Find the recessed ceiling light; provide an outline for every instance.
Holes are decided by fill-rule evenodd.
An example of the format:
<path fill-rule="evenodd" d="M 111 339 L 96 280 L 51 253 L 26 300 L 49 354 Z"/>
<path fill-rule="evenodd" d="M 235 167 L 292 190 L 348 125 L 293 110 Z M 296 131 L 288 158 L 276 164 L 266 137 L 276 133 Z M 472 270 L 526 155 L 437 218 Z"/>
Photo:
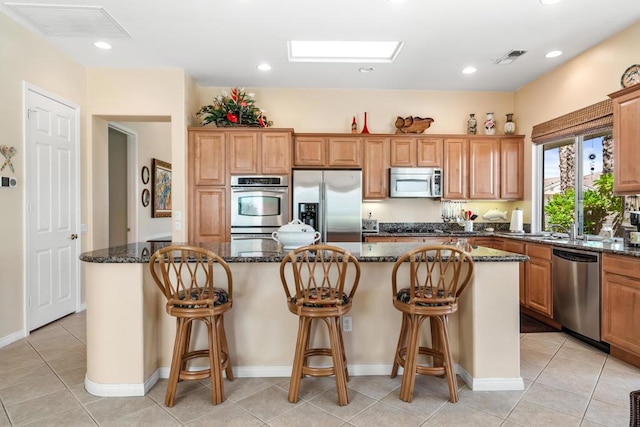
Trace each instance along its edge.
<path fill-rule="evenodd" d="M 558 50 L 554 50 L 552 51 L 551 51 L 546 54 L 545 55 L 546 58 L 552 58 L 560 56 L 563 52 Z"/>
<path fill-rule="evenodd" d="M 544 5 L 549 5 L 554 4 L 559 2 L 559 0 L 540 0 L 540 3 Z"/>
<path fill-rule="evenodd" d="M 462 71 L 463 74 L 472 74 L 476 72 L 477 70 L 475 67 L 471 66 L 466 66 Z"/>
<path fill-rule="evenodd" d="M 263 71 L 267 71 L 271 70 L 272 67 L 268 64 L 264 63 L 257 66 L 257 69 Z"/>
<path fill-rule="evenodd" d="M 102 41 L 98 41 L 94 43 L 94 46 L 101 49 L 108 50 L 112 48 L 112 47 L 109 43 Z"/>
<path fill-rule="evenodd" d="M 289 61 L 294 62 L 348 62 L 389 63 L 393 61 L 402 47 L 403 43 L 398 41 L 288 41 L 289 57 Z"/>
<path fill-rule="evenodd" d="M 375 69 L 372 67 L 360 67 L 359 70 L 359 72 L 364 73 L 369 73 L 374 71 Z"/>

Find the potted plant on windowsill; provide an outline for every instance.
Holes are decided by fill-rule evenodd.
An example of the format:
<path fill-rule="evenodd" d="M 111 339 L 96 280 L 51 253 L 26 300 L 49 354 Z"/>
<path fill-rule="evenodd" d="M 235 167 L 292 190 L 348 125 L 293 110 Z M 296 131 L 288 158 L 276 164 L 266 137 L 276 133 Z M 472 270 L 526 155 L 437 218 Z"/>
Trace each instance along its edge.
<path fill-rule="evenodd" d="M 263 111 L 255 105 L 254 93 L 246 93 L 244 89 L 232 88 L 228 95 L 225 90 L 222 95 L 215 96 L 213 104 L 202 106 L 196 115 L 201 118 L 203 126 L 212 123 L 219 127 L 230 127 L 234 126 L 247 127 L 271 127 L 273 123 L 267 119 Z"/>

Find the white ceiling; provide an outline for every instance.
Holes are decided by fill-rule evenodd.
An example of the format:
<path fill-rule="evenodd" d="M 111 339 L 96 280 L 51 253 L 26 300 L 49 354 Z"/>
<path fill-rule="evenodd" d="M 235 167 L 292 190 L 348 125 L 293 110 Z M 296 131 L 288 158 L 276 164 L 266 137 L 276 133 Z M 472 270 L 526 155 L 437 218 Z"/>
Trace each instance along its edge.
<path fill-rule="evenodd" d="M 183 68 L 202 86 L 284 87 L 482 91 L 513 91 L 630 25 L 640 20 L 640 0 L 561 0 L 556 5 L 544 6 L 537 0 L 406 0 L 402 3 L 392 3 L 386 0 L 59 0 L 32 0 L 36 4 L 102 6 L 132 38 L 106 38 L 114 47 L 108 52 L 93 47 L 96 37 L 70 37 L 46 36 L 4 3 L 0 4 L 0 10 L 28 28 L 43 35 L 49 42 L 88 67 Z M 287 40 L 299 40 L 399 40 L 405 43 L 394 64 L 340 64 L 287 62 Z M 529 51 L 511 65 L 497 65 L 493 62 L 513 49 Z M 564 56 L 545 60 L 544 53 L 555 49 L 564 51 Z M 461 70 L 468 65 L 474 65 L 478 70 L 474 75 L 462 75 Z M 269 72 L 258 71 L 255 66 L 265 61 L 273 67 Z M 376 69 L 367 75 L 357 71 L 362 66 L 371 66 Z"/>

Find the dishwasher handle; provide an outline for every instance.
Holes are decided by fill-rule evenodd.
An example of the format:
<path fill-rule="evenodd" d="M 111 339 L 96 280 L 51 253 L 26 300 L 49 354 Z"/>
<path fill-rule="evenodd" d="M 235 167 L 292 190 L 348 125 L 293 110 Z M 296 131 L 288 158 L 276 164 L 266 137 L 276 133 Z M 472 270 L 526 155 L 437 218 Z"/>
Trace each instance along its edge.
<path fill-rule="evenodd" d="M 553 249 L 553 256 L 570 261 L 575 262 L 592 263 L 596 263 L 599 261 L 597 255 L 588 254 L 569 251 L 558 249 Z"/>

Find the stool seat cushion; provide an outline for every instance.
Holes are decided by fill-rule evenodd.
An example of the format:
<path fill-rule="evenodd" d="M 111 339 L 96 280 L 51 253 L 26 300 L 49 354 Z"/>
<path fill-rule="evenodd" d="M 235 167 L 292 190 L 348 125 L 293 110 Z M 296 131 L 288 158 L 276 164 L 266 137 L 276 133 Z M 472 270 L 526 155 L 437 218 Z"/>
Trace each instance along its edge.
<path fill-rule="evenodd" d="M 213 306 L 219 306 L 228 302 L 229 298 L 228 292 L 224 289 L 214 287 L 211 296 L 209 296 L 209 290 L 200 288 L 191 290 L 188 298 L 184 291 L 179 293 L 179 299 L 182 300 L 200 301 L 209 299 L 213 299 Z M 177 307 L 188 308 L 193 308 L 206 307 L 208 304 L 173 304 Z"/>
<path fill-rule="evenodd" d="M 396 299 L 401 302 L 406 304 L 410 303 L 411 297 L 410 288 L 403 288 L 398 291 L 396 295 Z M 416 289 L 416 297 L 421 298 L 434 298 L 431 290 L 419 291 L 421 290 Z M 445 302 L 440 303 L 436 303 L 416 302 L 416 305 L 421 306 L 443 306 L 450 304 Z M 444 290 L 438 290 L 436 298 L 444 298 Z M 448 297 L 452 296 L 449 293 Z"/>
<path fill-rule="evenodd" d="M 318 298 L 318 292 L 317 288 L 313 288 L 309 290 L 309 299 L 313 300 L 316 299 L 326 299 L 330 298 L 328 294 L 328 289 L 324 288 L 320 291 L 320 298 Z M 316 303 L 306 302 L 301 305 L 308 307 L 330 307 L 338 305 L 334 303 L 321 303 L 323 302 Z M 349 298 L 347 294 L 343 292 L 341 301 L 343 306 L 349 303 Z M 297 298 L 298 297 L 294 296 L 290 299 L 293 304 L 297 304 Z M 334 298 L 338 298 L 338 294 L 337 291 L 334 295 Z"/>

